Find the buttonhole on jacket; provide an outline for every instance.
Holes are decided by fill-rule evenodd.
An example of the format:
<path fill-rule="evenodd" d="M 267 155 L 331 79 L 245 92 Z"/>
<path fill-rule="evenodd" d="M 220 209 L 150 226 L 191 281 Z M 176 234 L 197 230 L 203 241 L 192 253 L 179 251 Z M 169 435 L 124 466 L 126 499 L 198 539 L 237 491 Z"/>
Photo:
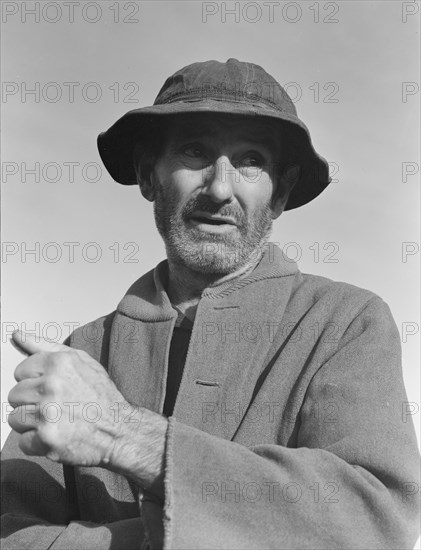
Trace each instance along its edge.
<path fill-rule="evenodd" d="M 208 381 L 197 379 L 195 382 L 196 384 L 204 386 L 217 387 L 219 387 L 219 383 L 212 381 Z"/>
<path fill-rule="evenodd" d="M 238 309 L 241 307 L 237 305 L 233 305 L 235 306 L 216 306 L 212 309 L 216 310 L 231 309 Z"/>

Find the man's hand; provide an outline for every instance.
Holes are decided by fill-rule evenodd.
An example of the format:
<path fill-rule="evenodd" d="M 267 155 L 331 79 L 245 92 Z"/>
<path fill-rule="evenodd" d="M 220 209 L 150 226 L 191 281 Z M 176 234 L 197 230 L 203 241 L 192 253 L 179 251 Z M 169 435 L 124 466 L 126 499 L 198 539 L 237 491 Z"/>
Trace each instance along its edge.
<path fill-rule="evenodd" d="M 167 421 L 159 415 L 129 404 L 124 398 L 101 365 L 85 352 L 51 342 L 17 331 L 12 334 L 12 343 L 29 357 L 19 364 L 14 373 L 18 384 L 9 392 L 9 401 L 14 410 L 9 416 L 9 425 L 21 435 L 19 445 L 23 452 L 29 455 L 45 456 L 53 461 L 72 465 L 105 467 L 131 478 L 144 488 L 152 488 L 161 495 L 161 488 L 157 488 L 157 482 L 162 476 Z"/>

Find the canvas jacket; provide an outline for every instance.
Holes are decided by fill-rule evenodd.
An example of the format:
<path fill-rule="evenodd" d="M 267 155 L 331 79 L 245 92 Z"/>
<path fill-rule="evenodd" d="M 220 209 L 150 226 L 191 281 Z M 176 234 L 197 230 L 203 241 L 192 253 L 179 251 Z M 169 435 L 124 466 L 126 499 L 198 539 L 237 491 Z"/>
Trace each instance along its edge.
<path fill-rule="evenodd" d="M 167 432 L 165 455 L 165 502 L 161 503 L 119 475 L 98 467 L 65 467 L 43 458 L 25 456 L 18 448 L 16 433 L 10 435 L 3 453 L 3 548 L 78 549 L 349 549 L 412 548 L 418 535 L 418 450 L 402 379 L 399 335 L 387 305 L 377 295 L 350 285 L 303 273 L 274 246 L 269 246 L 257 268 L 243 279 L 204 290 L 198 306 L 181 385 Z M 114 312 L 76 330 L 67 343 L 90 354 L 102 364 L 127 401 L 160 413 L 164 402 L 169 344 L 177 315 L 165 291 L 167 268 L 166 260 L 133 284 Z"/>

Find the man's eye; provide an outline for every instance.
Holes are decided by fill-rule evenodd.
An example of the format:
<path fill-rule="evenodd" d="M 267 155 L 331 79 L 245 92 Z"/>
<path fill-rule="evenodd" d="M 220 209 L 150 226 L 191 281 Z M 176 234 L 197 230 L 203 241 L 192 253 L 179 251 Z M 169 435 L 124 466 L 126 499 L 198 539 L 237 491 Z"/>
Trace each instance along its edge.
<path fill-rule="evenodd" d="M 259 155 L 255 154 L 247 154 L 241 159 L 240 164 L 240 165 L 248 167 L 262 167 L 265 163 L 264 159 Z"/>
<path fill-rule="evenodd" d="M 203 148 L 197 145 L 190 145 L 183 148 L 183 153 L 190 157 L 195 158 L 201 158 L 205 156 Z"/>

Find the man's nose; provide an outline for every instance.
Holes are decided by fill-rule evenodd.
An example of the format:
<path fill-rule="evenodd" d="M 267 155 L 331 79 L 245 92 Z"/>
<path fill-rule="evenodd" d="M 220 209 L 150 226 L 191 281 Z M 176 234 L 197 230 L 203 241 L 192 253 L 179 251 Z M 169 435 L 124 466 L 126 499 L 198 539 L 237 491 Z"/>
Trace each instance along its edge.
<path fill-rule="evenodd" d="M 221 156 L 203 171 L 203 188 L 202 193 L 207 196 L 216 203 L 229 202 L 233 199 L 233 185 L 238 175 L 227 156 Z"/>

